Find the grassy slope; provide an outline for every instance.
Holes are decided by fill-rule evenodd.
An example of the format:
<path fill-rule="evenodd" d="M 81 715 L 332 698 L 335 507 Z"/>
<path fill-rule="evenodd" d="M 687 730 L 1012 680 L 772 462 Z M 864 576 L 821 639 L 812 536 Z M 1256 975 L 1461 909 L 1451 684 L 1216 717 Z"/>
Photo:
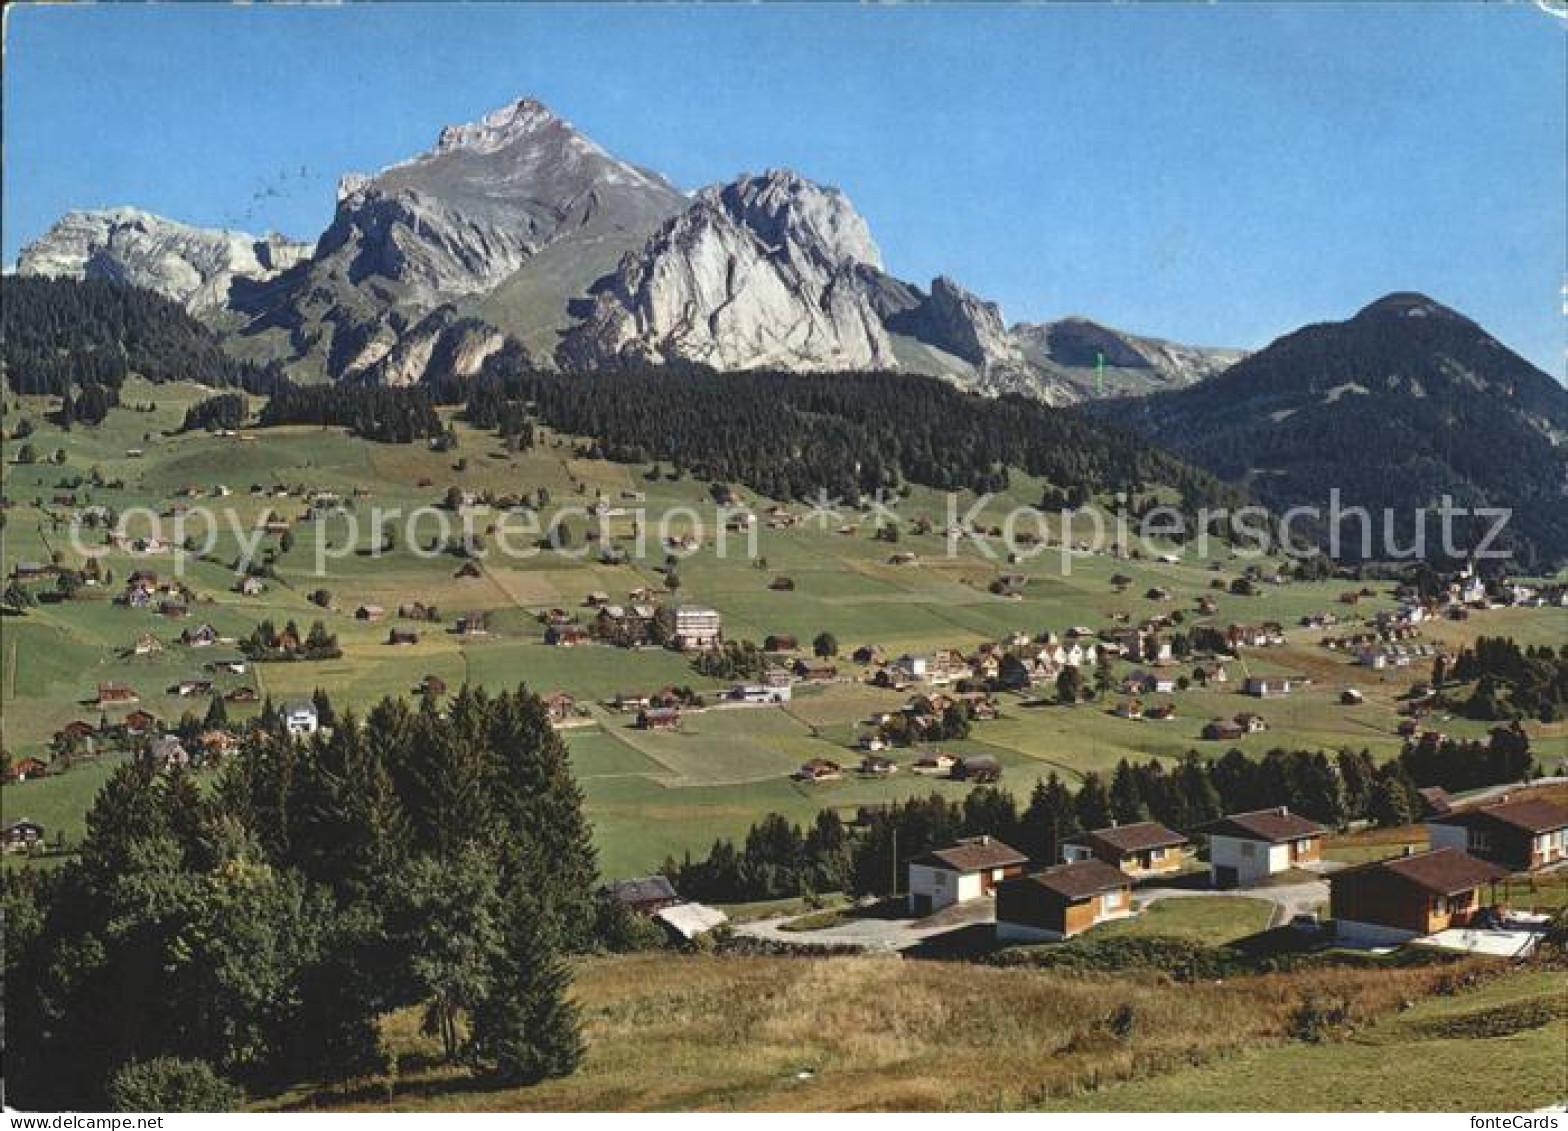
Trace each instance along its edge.
<path fill-rule="evenodd" d="M 1296 1043 L 1249 1051 L 1220 1063 L 1108 1088 L 1080 1101 L 1082 1110 L 1123 1111 L 1229 1110 L 1234 1111 L 1519 1111 L 1568 1102 L 1568 1016 L 1543 1026 L 1485 1039 L 1450 1036 L 1480 1015 L 1526 1002 L 1565 1003 L 1563 972 L 1547 971 L 1508 978 L 1471 993 L 1422 1001 L 1408 1010 L 1380 1018 L 1343 1043 L 1316 1045 Z"/>
<path fill-rule="evenodd" d="M 357 1094 L 294 1092 L 266 1106 L 434 1110 L 984 1110 L 1069 1107 L 1223 1110 L 1265 1102 L 1320 1111 L 1377 1101 L 1383 1107 L 1528 1109 L 1561 1098 L 1564 1066 L 1541 1055 L 1561 1037 L 1562 1025 L 1497 1040 L 1433 1041 L 1422 1035 L 1417 1023 L 1550 995 L 1560 989 L 1561 973 L 1515 975 L 1459 996 L 1433 999 L 1402 1015 L 1394 1012 L 1403 999 L 1423 997 L 1443 975 L 1436 970 L 1333 970 L 1185 985 L 1142 976 L 1084 977 L 882 958 L 730 958 L 648 955 L 581 962 L 575 989 L 590 1042 L 587 1060 L 576 1076 L 527 1089 L 481 1090 L 461 1074 L 428 1065 L 429 1041 L 418 1036 L 413 1015 L 398 1015 L 388 1033 L 404 1062 L 393 1098 L 379 1085 Z M 1287 1043 L 1290 1019 L 1303 1000 L 1319 994 L 1349 1001 L 1357 1027 L 1352 1043 L 1309 1046 Z M 1131 1007 L 1131 1029 L 1118 1037 L 1105 1019 L 1123 1003 Z M 1441 1073 L 1404 1060 L 1413 1052 L 1440 1057 Z M 1301 1071 L 1319 1061 L 1346 1074 Z M 1372 1071 L 1403 1078 L 1373 1085 Z M 1230 1088 L 1200 1083 L 1225 1078 Z"/>
<path fill-rule="evenodd" d="M 1218 896 L 1167 899 L 1156 903 L 1134 918 L 1105 924 L 1093 930 L 1092 937 L 1121 935 L 1175 937 L 1210 945 L 1220 945 L 1263 931 L 1268 925 L 1274 907 L 1266 901 L 1241 897 Z"/>

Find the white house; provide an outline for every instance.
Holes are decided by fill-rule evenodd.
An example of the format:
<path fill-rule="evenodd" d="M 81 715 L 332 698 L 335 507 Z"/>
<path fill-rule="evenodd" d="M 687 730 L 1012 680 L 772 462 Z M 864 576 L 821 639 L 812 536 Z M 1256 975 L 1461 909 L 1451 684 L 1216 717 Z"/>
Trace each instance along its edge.
<path fill-rule="evenodd" d="M 788 682 L 775 683 L 771 682 L 738 685 L 730 690 L 730 697 L 736 701 L 755 704 L 780 704 L 790 702 L 792 697 L 792 684 Z"/>
<path fill-rule="evenodd" d="M 1222 889 L 1247 886 L 1302 864 L 1313 863 L 1320 859 L 1324 830 L 1320 825 L 1280 808 L 1228 815 L 1200 830 L 1209 834 L 1211 886 Z"/>
<path fill-rule="evenodd" d="M 313 703 L 306 701 L 297 701 L 284 704 L 283 709 L 284 724 L 289 733 L 295 735 L 313 735 L 319 728 L 319 720 L 317 711 Z"/>
<path fill-rule="evenodd" d="M 911 914 L 926 915 L 946 907 L 990 894 L 1003 879 L 1023 874 L 1030 861 L 1026 855 L 992 837 L 983 836 L 962 840 L 948 848 L 936 850 L 910 861 L 908 868 L 908 897 Z"/>
<path fill-rule="evenodd" d="M 675 611 L 675 642 L 678 648 L 684 651 L 705 651 L 718 647 L 721 639 L 721 615 L 711 608 L 692 606 L 680 606 Z"/>
<path fill-rule="evenodd" d="M 1243 683 L 1243 692 L 1248 695 L 1260 698 L 1267 698 L 1288 695 L 1292 688 L 1292 682 L 1289 678 L 1275 677 L 1248 677 Z"/>

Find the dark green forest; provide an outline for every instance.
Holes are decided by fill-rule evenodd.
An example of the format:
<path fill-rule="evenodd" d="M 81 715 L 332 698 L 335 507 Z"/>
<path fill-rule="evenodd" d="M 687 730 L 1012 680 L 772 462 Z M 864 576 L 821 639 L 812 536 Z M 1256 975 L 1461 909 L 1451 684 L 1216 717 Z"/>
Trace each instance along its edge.
<path fill-rule="evenodd" d="M 176 302 L 147 290 L 101 280 L 76 280 L 8 276 L 0 281 L 0 308 L 3 312 L 3 343 L 0 354 L 9 388 L 18 393 L 76 396 L 91 388 L 116 392 L 132 372 L 153 381 L 186 380 L 268 394 L 286 383 L 280 365 L 259 365 L 232 357 L 222 348 L 218 336 Z"/>
<path fill-rule="evenodd" d="M 497 1082 L 526 1083 L 573 1071 L 583 1050 L 563 956 L 595 945 L 600 919 L 595 857 L 568 756 L 539 697 L 524 690 L 496 695 L 464 688 L 439 710 L 385 699 L 363 721 L 341 714 L 332 729 L 307 739 L 290 738 L 270 705 L 213 787 L 199 786 L 188 774 L 134 761 L 117 770 L 93 804 L 80 858 L 53 869 L 8 869 L 3 877 L 8 1103 L 28 1110 L 101 1110 L 128 1105 L 154 1110 L 227 1106 L 298 1081 L 352 1079 L 387 1070 L 377 1020 L 390 1009 L 418 1006 L 450 1058 Z"/>
<path fill-rule="evenodd" d="M 1392 557 L 1382 533 L 1383 509 L 1395 513 L 1394 548 L 1413 546 L 1415 507 L 1436 507 L 1446 494 L 1457 507 L 1509 507 L 1513 515 L 1495 548 L 1511 550 L 1526 571 L 1568 559 L 1568 511 L 1562 491 L 1568 476 L 1568 454 L 1553 438 L 1568 435 L 1568 390 L 1469 320 L 1419 295 L 1394 295 L 1373 304 L 1348 321 L 1306 327 L 1284 337 L 1216 377 L 1184 389 L 1139 399 L 1098 402 L 1085 410 L 1138 431 L 1230 482 L 1245 483 L 1260 500 L 1276 509 L 1305 504 L 1327 509 L 1336 489 L 1344 507 L 1359 506 L 1373 510 L 1373 558 Z M 1474 545 L 1492 523 L 1484 519 L 1456 521 L 1461 549 Z M 1361 527 L 1353 521 L 1343 526 L 1342 559 L 1361 556 Z M 1424 557 L 1437 557 L 1441 548 L 1441 528 L 1435 517 L 1428 522 Z"/>

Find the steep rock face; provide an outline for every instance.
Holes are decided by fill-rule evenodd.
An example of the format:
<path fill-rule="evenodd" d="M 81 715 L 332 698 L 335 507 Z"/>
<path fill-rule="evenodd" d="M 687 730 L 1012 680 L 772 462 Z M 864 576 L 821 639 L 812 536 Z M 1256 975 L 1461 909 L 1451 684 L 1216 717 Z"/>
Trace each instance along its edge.
<path fill-rule="evenodd" d="M 1215 376 L 1247 355 L 1241 350 L 1194 346 L 1130 334 L 1081 318 L 1067 318 L 1047 323 L 1022 323 L 1012 327 L 1012 334 L 1029 363 L 1067 385 L 1078 398 L 1143 394 L 1184 387 Z"/>
<path fill-rule="evenodd" d="M 70 212 L 19 254 L 18 274 L 73 278 L 101 278 L 138 286 L 179 301 L 194 311 L 223 305 L 235 279 L 268 280 L 308 256 L 311 246 L 273 234 L 260 237 L 237 231 L 192 227 L 132 208 Z"/>
<path fill-rule="evenodd" d="M 606 244 L 618 250 L 640 241 L 686 202 L 664 179 L 613 157 L 535 100 L 523 99 L 492 112 L 478 122 L 445 128 L 433 149 L 372 176 L 350 175 L 341 180 L 335 216 L 310 261 L 276 286 L 253 289 L 235 305 L 247 320 L 245 334 L 271 336 L 298 366 L 334 378 L 362 376 L 390 350 L 406 328 L 443 303 L 483 297 L 527 270 L 542 251 L 552 250 L 550 299 L 564 308 L 571 293 L 581 293 L 599 272 L 574 272 L 573 264 L 592 262 Z"/>
<path fill-rule="evenodd" d="M 1006 329 L 999 305 L 978 298 L 946 276 L 933 280 L 931 292 L 919 305 L 892 320 L 898 329 L 957 356 L 978 367 L 1022 365 L 1022 355 Z"/>
<path fill-rule="evenodd" d="M 369 177 L 352 174 L 341 181 L 335 219 L 320 240 L 319 257 L 339 257 L 352 282 L 377 276 L 399 286 L 414 305 L 485 291 L 500 283 L 547 244 L 594 230 L 618 226 L 645 233 L 682 204 L 680 194 L 664 180 L 611 156 L 537 101 L 526 98 L 492 112 L 478 122 L 444 128 L 434 149 Z"/>
<path fill-rule="evenodd" d="M 1052 375 L 1030 364 L 1013 334 L 1006 327 L 999 304 L 981 299 L 944 275 L 934 280 L 929 295 L 917 295 L 919 300 L 887 317 L 888 328 L 941 352 L 933 358 L 928 352 L 921 361 L 910 362 L 913 369 L 934 370 L 968 390 L 993 395 L 1017 393 L 1038 398 L 1052 405 L 1068 404 L 1079 398 Z M 959 359 L 967 365 L 966 370 L 943 369 L 943 355 Z"/>
<path fill-rule="evenodd" d="M 782 170 L 706 189 L 597 286 L 594 304 L 585 321 L 568 334 L 556 354 L 563 368 L 585 368 L 639 361 L 689 359 L 724 369 L 772 367 L 806 371 L 845 368 L 887 368 L 896 365 L 887 333 L 862 281 L 863 270 L 880 270 L 880 255 L 865 224 L 843 194 Z"/>

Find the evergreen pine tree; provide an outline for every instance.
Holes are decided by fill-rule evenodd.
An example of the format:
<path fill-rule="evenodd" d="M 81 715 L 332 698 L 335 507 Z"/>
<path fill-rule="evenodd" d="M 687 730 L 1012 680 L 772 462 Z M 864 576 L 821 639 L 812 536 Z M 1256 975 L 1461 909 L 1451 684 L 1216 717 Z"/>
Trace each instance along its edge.
<path fill-rule="evenodd" d="M 470 1049 L 477 1069 L 501 1083 L 528 1085 L 573 1072 L 581 1060 L 585 1048 L 576 1011 L 568 996 L 570 972 L 551 943 L 551 930 L 531 900 L 517 898 L 508 917 L 505 944 L 495 963 L 487 994 L 473 1007 Z"/>

